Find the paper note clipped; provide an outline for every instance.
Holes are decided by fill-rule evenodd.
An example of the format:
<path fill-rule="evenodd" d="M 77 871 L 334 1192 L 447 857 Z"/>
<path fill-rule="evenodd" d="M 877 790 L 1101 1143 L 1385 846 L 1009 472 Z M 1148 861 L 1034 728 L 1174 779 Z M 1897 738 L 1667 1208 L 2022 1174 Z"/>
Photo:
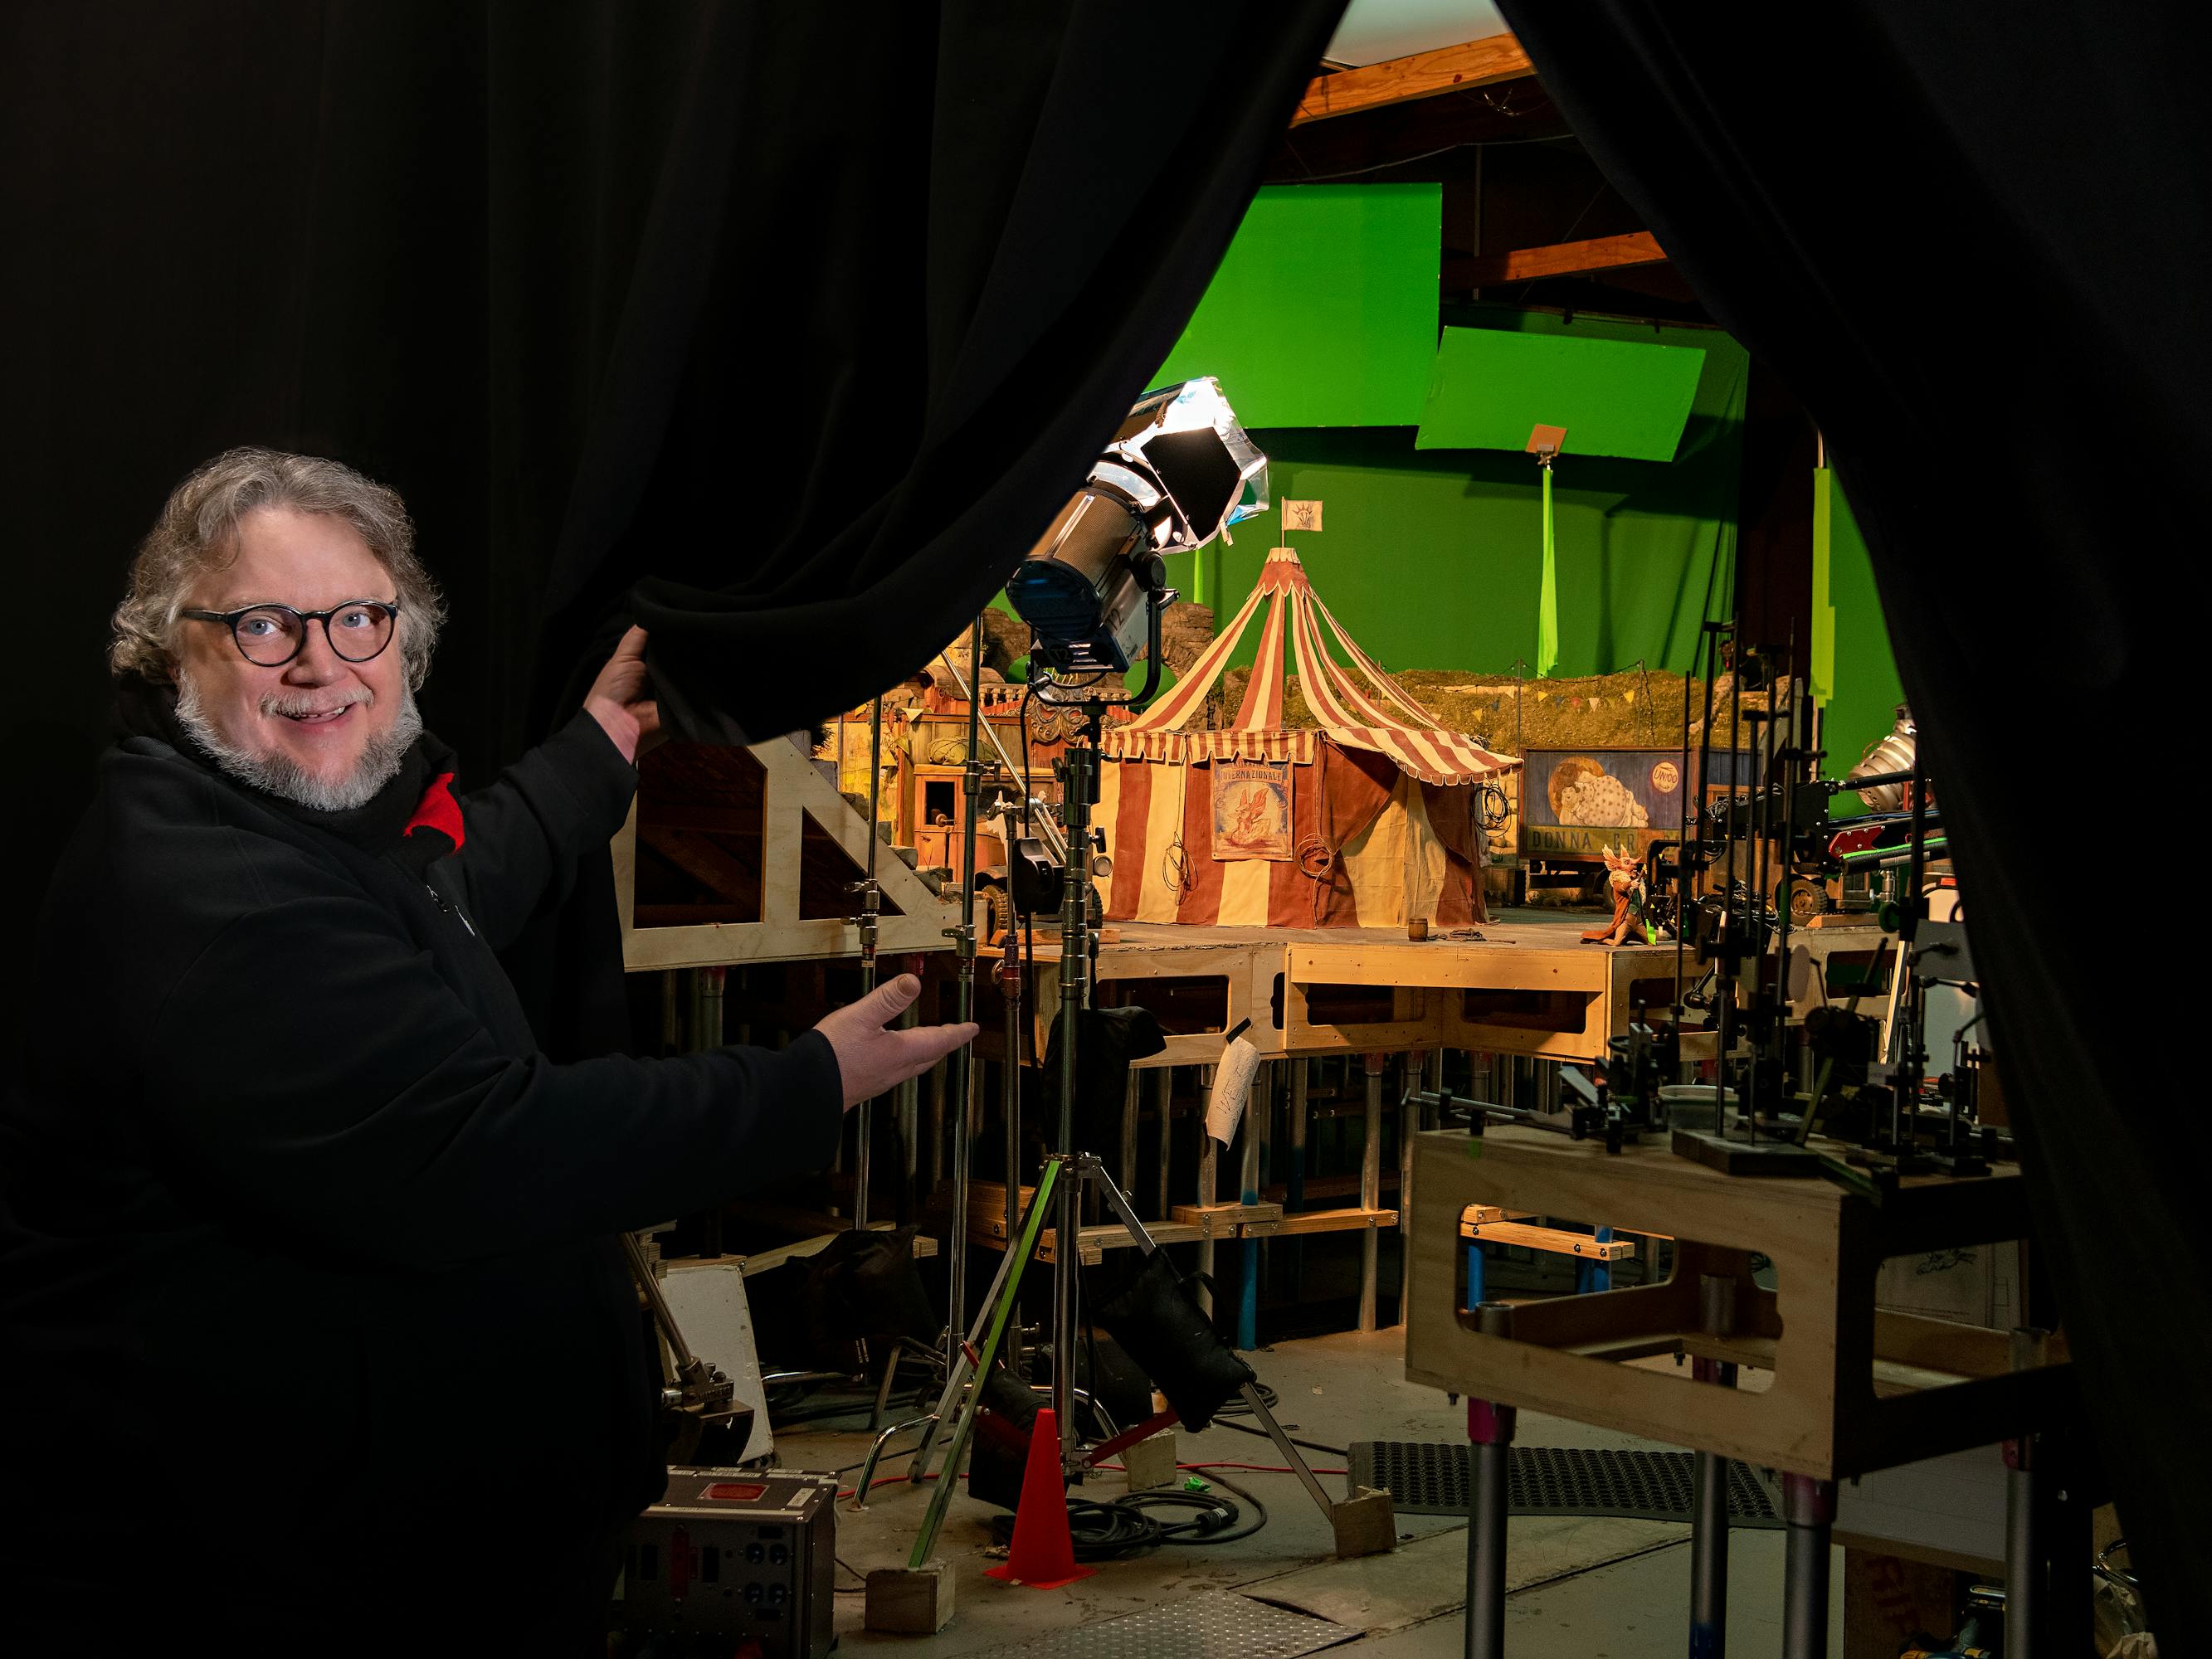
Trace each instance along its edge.
<path fill-rule="evenodd" d="M 1261 1056 L 1259 1050 L 1241 1034 L 1230 1039 L 1215 1066 L 1206 1114 L 1206 1132 L 1212 1138 L 1225 1146 L 1234 1138 Z"/>

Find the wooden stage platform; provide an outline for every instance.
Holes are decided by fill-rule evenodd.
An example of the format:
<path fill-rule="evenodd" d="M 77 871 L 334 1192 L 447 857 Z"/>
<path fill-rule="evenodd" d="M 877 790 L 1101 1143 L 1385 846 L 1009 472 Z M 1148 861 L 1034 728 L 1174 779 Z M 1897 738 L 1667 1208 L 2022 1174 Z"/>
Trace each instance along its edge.
<path fill-rule="evenodd" d="M 1218 1059 L 1225 1032 L 1249 1019 L 1245 1036 L 1267 1057 L 1455 1048 L 1565 1060 L 1599 1060 L 1638 1007 L 1667 1008 L 1674 1000 L 1676 953 L 1673 945 L 1609 947 L 1578 939 L 1597 916 L 1521 910 L 1498 922 L 1412 942 L 1401 929 L 1281 929 L 1111 923 L 1097 963 L 1097 1006 L 1138 1004 L 1153 1010 L 1168 1037 L 1167 1050 L 1139 1064 L 1150 1067 L 1211 1064 Z M 1058 943 L 1039 935 L 1032 1036 L 1039 1045 L 1059 1004 Z M 979 974 L 979 1000 L 994 1006 L 997 999 Z M 1686 1058 L 1705 1058 L 1692 1031 Z M 951 958 L 936 957 L 932 971 L 950 973 Z M 1700 969 L 1692 955 L 1684 969 L 1693 984 Z"/>

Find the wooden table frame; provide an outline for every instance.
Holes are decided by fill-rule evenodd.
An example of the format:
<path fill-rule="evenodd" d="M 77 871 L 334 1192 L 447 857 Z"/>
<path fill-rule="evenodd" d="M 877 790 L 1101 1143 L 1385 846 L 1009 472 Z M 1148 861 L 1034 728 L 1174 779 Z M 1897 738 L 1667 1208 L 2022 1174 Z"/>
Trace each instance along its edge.
<path fill-rule="evenodd" d="M 1456 1048 L 1554 1060 L 1591 1061 L 1604 1059 L 1611 1038 L 1626 1034 L 1636 1007 L 1636 987 L 1664 979 L 1670 992 L 1675 955 L 1671 946 L 1609 947 L 1579 943 L 1568 925 L 1489 927 L 1483 939 L 1407 942 L 1401 931 L 1188 927 L 1121 923 L 1097 957 L 1097 982 L 1109 1002 L 1146 981 L 1211 979 L 1221 983 L 1221 1025 L 1201 1031 L 1170 1033 L 1165 1051 L 1138 1064 L 1147 1067 L 1210 1064 L 1218 1058 L 1224 1032 L 1248 1020 L 1246 1036 L 1267 1058 Z M 1352 1024 L 1316 1017 L 1311 1006 L 1316 987 L 1370 987 L 1389 994 L 1392 1016 L 1385 1020 Z M 1038 942 L 1036 999 L 1028 1010 L 1039 1049 L 1059 1004 L 1057 945 Z M 1467 1014 L 1468 996 L 1486 992 L 1511 995 L 1531 993 L 1559 1000 L 1558 1012 L 1515 1023 L 1509 1017 Z M 1686 1059 L 1708 1058 L 1711 1038 L 1692 1030 L 1686 1040 Z"/>
<path fill-rule="evenodd" d="M 2049 1420 L 2074 1397 L 2063 1340 L 2051 1339 L 2044 1366 L 2011 1370 L 2008 1334 L 1875 1310 L 1873 1280 L 1886 1257 L 2021 1238 L 2029 1231 L 2023 1183 L 2011 1165 L 1982 1179 L 1916 1178 L 1879 1208 L 1821 1179 L 1728 1176 L 1651 1145 L 1607 1155 L 1601 1146 L 1531 1129 L 1503 1127 L 1479 1138 L 1444 1130 L 1419 1135 L 1407 1377 L 1449 1392 L 1529 1408 L 1822 1480 L 1838 1479 L 2001 1439 Z M 1517 1305 L 1510 1339 L 1482 1335 L 1462 1308 L 1462 1214 L 1480 1204 L 1676 1237 L 1674 1270 L 1663 1283 Z M 1766 1369 L 1774 1374 L 1766 1391 L 1730 1389 L 1692 1381 L 1689 1369 L 1650 1370 L 1622 1362 L 1669 1352 Z M 1735 1332 L 1717 1338 L 1702 1330 L 1699 1280 L 1711 1273 L 1735 1283 Z M 1753 1251 L 1774 1263 L 1777 1289 L 1759 1289 L 1748 1267 Z"/>

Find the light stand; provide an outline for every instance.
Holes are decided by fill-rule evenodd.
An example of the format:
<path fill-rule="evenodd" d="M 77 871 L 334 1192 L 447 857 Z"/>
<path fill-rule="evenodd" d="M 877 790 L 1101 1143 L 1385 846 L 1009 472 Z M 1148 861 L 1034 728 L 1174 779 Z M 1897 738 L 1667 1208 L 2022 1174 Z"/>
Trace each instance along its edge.
<path fill-rule="evenodd" d="M 1089 811 L 1098 796 L 1097 742 L 1103 725 L 1103 704 L 1088 699 L 1080 705 L 1085 719 L 1084 741 L 1069 744 L 1059 763 L 1063 821 L 1068 851 L 1062 897 L 1060 969 L 1061 997 L 1059 1115 L 1054 1141 L 1056 1156 L 1064 1160 L 1074 1156 L 1073 1101 L 1079 1075 L 1079 1020 L 1090 1006 L 1096 933 L 1090 913 L 1092 834 Z M 1078 1286 L 1080 1180 L 1062 1179 L 1058 1184 L 1053 1306 L 1053 1403 L 1060 1437 L 1063 1468 L 1073 1465 L 1079 1442 L 1072 1408 Z M 1152 649 L 1146 688 L 1134 702 L 1146 702 L 1158 686 L 1161 603 L 1153 604 L 1150 624 Z M 1091 1173 L 1103 1180 L 1103 1168 Z"/>
<path fill-rule="evenodd" d="M 957 925 L 944 931 L 954 941 L 957 956 L 956 1022 L 968 1024 L 975 1011 L 976 946 L 974 916 L 976 891 L 976 819 L 983 763 L 976 753 L 980 720 L 980 668 L 983 622 L 979 611 L 970 626 L 969 659 L 973 684 L 961 684 L 968 702 L 968 733 L 963 777 L 963 802 L 962 909 Z M 947 1313 L 945 1357 L 949 1372 L 955 1358 L 955 1346 L 965 1325 L 965 1281 L 968 1249 L 966 1218 L 972 1146 L 973 1044 L 964 1042 L 954 1054 L 954 1119 L 951 1218 L 949 1229 Z"/>
<path fill-rule="evenodd" d="M 877 871 L 880 817 L 883 699 L 879 694 L 872 702 L 867 851 L 861 881 L 849 884 L 848 890 L 860 896 L 860 915 L 846 919 L 859 933 L 862 998 L 875 989 L 878 975 L 878 949 L 882 895 Z M 857 1230 L 866 1227 L 869 1198 L 872 1101 L 864 1101 L 855 1109 L 856 1146 L 851 1225 Z"/>

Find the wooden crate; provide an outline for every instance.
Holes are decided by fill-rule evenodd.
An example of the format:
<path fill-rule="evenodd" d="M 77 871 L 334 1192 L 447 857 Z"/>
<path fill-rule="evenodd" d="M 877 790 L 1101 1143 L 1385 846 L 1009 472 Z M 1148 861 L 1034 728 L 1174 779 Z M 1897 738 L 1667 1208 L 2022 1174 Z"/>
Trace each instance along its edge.
<path fill-rule="evenodd" d="M 1881 1261 L 1893 1255 L 2024 1237 L 2030 1228 L 2022 1181 L 2010 1165 L 1984 1179 L 1913 1178 L 1879 1209 L 1825 1180 L 1731 1177 L 1650 1145 L 1608 1156 L 1601 1145 L 1522 1128 L 1495 1128 L 1480 1139 L 1446 1130 L 1419 1135 L 1414 1156 L 1420 1216 L 1413 1229 L 1406 1371 L 1409 1380 L 1819 1478 L 1840 1479 L 1989 1441 L 2051 1418 L 2074 1398 L 2063 1339 L 2053 1339 L 2043 1366 L 2012 1372 L 2007 1334 L 1876 1310 L 1873 1288 Z M 1675 1237 L 1674 1268 L 1662 1283 L 1518 1305 L 1511 1339 L 1483 1336 L 1462 1313 L 1462 1215 L 1477 1204 Z M 1730 1389 L 1692 1380 L 1689 1367 L 1644 1368 L 1625 1362 L 1672 1352 L 1771 1370 L 1768 1390 Z M 1736 1333 L 1715 1338 L 1701 1330 L 1699 1279 L 1708 1273 L 1735 1283 Z M 1760 1290 L 1749 1271 L 1753 1251 L 1772 1261 L 1778 1288 Z"/>

